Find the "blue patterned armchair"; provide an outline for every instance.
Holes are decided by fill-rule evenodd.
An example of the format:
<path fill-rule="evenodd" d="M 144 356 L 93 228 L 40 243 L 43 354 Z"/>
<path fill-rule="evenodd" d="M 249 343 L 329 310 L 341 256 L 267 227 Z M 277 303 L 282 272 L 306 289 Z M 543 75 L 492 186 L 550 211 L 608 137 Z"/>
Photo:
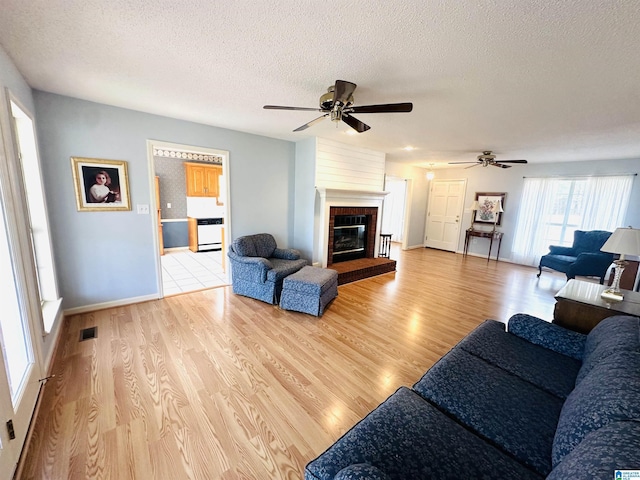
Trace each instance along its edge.
<path fill-rule="evenodd" d="M 540 260 L 538 278 L 542 272 L 542 267 L 546 267 L 566 274 L 567 279 L 572 279 L 578 276 L 598 276 L 602 285 L 606 273 L 613 260 L 613 254 L 599 251 L 610 236 L 612 232 L 598 230 L 588 231 L 575 230 L 573 247 L 551 246 L 549 254 L 542 256 Z"/>
<path fill-rule="evenodd" d="M 278 304 L 284 278 L 296 272 L 308 264 L 307 260 L 300 258 L 300 254 L 297 250 L 277 248 L 276 241 L 272 235 L 265 233 L 243 236 L 234 240 L 228 252 L 231 266 L 233 292 L 269 303 Z"/>

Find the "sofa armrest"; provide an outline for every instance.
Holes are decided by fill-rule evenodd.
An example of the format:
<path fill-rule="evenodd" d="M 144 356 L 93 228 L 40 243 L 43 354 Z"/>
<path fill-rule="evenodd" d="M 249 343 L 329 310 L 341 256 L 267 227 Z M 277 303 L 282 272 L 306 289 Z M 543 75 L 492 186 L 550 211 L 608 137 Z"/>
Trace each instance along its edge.
<path fill-rule="evenodd" d="M 508 332 L 526 340 L 532 343 L 581 361 L 587 336 L 584 334 L 572 331 L 551 323 L 539 318 L 526 314 L 515 314 L 509 320 L 507 326 Z"/>
<path fill-rule="evenodd" d="M 284 249 L 276 248 L 271 256 L 275 258 L 290 260 L 296 260 L 300 259 L 301 255 L 299 251 L 295 249 Z"/>
<path fill-rule="evenodd" d="M 570 247 L 566 247 L 560 246 L 553 245 L 549 246 L 549 254 L 554 255 L 576 256 L 576 252 L 574 248 Z"/>

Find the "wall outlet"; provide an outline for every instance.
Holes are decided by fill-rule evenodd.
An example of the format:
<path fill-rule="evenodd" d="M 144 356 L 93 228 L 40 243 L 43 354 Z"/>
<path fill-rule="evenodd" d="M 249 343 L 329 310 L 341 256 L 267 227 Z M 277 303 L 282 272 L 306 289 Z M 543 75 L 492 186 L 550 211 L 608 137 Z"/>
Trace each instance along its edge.
<path fill-rule="evenodd" d="M 138 204 L 137 207 L 137 213 L 140 214 L 149 214 L 149 205 L 145 204 Z"/>
<path fill-rule="evenodd" d="M 168 209 L 172 208 L 172 204 L 171 203 L 167 203 L 167 207 Z"/>

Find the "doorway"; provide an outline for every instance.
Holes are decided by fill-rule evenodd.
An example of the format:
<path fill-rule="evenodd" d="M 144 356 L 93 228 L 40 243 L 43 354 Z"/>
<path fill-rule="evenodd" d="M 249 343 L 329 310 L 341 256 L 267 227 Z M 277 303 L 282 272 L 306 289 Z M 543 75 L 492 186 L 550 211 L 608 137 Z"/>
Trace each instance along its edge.
<path fill-rule="evenodd" d="M 384 201 L 382 215 L 382 233 L 391 234 L 391 241 L 396 242 L 404 243 L 405 236 L 404 232 L 405 226 L 406 204 L 407 194 L 407 180 L 393 177 L 386 177 L 384 190 L 390 193 L 384 197 Z"/>
<path fill-rule="evenodd" d="M 221 286 L 229 284 L 226 250 L 230 240 L 231 221 L 230 217 L 229 172 L 229 151 L 156 141 L 148 141 L 151 177 L 154 193 L 154 232 L 156 237 L 159 290 L 161 297 Z M 204 233 L 201 226 L 205 222 L 208 228 L 216 228 L 216 243 L 203 245 L 204 241 L 197 232 Z M 208 226 L 209 222 L 217 224 Z"/>
<path fill-rule="evenodd" d="M 466 180 L 433 180 L 431 184 L 426 223 L 426 234 L 425 247 L 427 247 L 456 252 L 459 244 L 460 227 L 463 210 L 463 205 L 466 188 Z"/>

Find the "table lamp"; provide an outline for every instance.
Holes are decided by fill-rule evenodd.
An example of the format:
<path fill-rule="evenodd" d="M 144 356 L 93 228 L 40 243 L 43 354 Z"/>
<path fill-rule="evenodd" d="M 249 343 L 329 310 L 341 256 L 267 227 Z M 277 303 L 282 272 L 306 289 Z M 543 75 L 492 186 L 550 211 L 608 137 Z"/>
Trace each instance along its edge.
<path fill-rule="evenodd" d="M 470 207 L 470 208 L 472 211 L 471 224 L 469 228 L 469 230 L 473 230 L 473 227 L 475 220 L 476 213 L 479 208 L 479 204 L 477 200 L 475 200 Z"/>
<path fill-rule="evenodd" d="M 493 232 L 495 232 L 497 223 L 498 215 L 504 211 L 502 206 L 502 202 L 499 198 L 494 204 L 492 210 L 492 211 L 494 215 L 494 221 Z"/>
<path fill-rule="evenodd" d="M 613 283 L 609 288 L 602 292 L 601 297 L 606 300 L 613 301 L 622 301 L 624 298 L 619 286 L 622 273 L 628 263 L 625 259 L 625 255 L 631 255 L 636 256 L 640 255 L 640 229 L 626 228 L 617 228 L 601 248 L 602 251 L 621 255 L 618 259 L 614 261 L 615 266 L 615 273 Z"/>

